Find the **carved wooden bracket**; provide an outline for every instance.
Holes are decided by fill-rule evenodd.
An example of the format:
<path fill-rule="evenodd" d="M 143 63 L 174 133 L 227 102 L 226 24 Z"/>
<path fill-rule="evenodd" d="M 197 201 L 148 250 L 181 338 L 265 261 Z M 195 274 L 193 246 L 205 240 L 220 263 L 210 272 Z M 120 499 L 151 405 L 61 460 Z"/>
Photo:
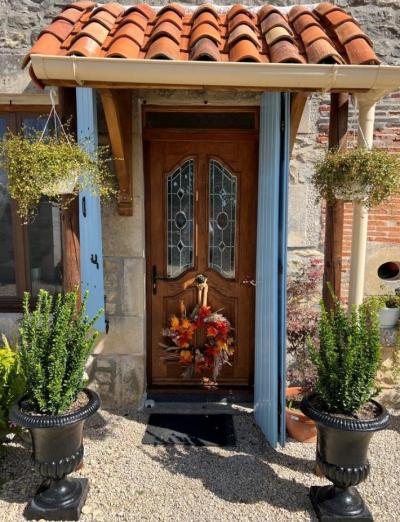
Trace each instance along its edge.
<path fill-rule="evenodd" d="M 308 93 L 300 92 L 292 94 L 291 105 L 291 119 L 290 126 L 291 124 L 290 133 L 290 154 L 292 153 L 294 146 L 297 134 L 306 103 L 308 98 Z"/>
<path fill-rule="evenodd" d="M 132 100 L 130 91 L 110 89 L 99 89 L 104 111 L 113 155 L 115 159 L 115 167 L 119 185 L 118 208 L 119 214 L 125 216 L 132 216 L 133 210 L 133 197 L 131 167 L 132 163 Z"/>

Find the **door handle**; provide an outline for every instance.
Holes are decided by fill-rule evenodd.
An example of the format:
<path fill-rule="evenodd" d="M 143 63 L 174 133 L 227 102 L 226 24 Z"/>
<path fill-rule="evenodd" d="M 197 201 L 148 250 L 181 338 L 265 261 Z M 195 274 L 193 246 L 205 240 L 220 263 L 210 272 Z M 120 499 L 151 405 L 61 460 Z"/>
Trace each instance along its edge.
<path fill-rule="evenodd" d="M 157 291 L 157 281 L 160 280 L 166 280 L 170 279 L 166 276 L 158 276 L 157 273 L 157 269 L 156 265 L 153 265 L 152 270 L 152 284 L 153 294 L 156 295 Z"/>

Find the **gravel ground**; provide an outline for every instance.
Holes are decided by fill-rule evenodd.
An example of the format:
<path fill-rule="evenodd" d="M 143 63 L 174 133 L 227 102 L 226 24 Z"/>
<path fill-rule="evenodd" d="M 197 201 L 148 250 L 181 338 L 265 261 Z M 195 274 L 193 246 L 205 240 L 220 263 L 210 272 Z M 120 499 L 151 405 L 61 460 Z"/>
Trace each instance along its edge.
<path fill-rule="evenodd" d="M 241 414 L 234 417 L 238 446 L 233 450 L 213 448 L 145 446 L 141 444 L 145 428 L 146 415 L 134 413 L 121 413 L 101 411 L 89 421 L 86 428 L 84 468 L 78 473 L 90 479 L 91 489 L 81 518 L 82 522 L 144 521 L 208 522 L 255 521 L 315 521 L 307 495 L 309 486 L 328 483 L 312 474 L 315 445 L 289 442 L 284 450 L 276 452 L 268 446 L 250 414 Z M 398 478 L 400 455 L 400 412 L 393 414 L 390 429 L 375 435 L 371 444 L 370 455 L 372 470 L 370 478 L 359 487 L 377 522 L 400 521 Z M 27 501 L 32 497 L 41 479 L 32 471 L 29 461 L 29 448 L 21 444 L 11 443 L 3 450 L 0 472 L 0 522 L 16 522 L 23 521 L 22 512 Z"/>

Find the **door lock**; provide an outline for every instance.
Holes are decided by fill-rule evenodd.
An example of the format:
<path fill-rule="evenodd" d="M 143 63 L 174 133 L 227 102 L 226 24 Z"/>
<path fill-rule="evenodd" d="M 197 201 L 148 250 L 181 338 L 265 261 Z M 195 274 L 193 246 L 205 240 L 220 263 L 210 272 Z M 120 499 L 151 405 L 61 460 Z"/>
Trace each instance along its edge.
<path fill-rule="evenodd" d="M 247 284 L 255 287 L 256 285 L 256 283 L 254 279 L 245 278 L 242 282 L 242 284 Z"/>

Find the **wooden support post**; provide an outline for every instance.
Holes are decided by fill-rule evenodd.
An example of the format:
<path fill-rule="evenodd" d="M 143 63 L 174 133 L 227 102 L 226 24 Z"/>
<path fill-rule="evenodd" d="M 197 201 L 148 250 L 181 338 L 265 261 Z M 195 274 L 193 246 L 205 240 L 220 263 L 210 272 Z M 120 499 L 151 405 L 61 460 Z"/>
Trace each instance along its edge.
<path fill-rule="evenodd" d="M 131 164 L 132 130 L 132 100 L 130 91 L 122 91 L 110 89 L 99 89 L 104 111 L 113 154 L 115 159 L 115 165 L 119 186 L 118 210 L 120 215 L 131 216 L 133 212 L 133 196 L 132 187 Z"/>
<path fill-rule="evenodd" d="M 63 210 L 61 215 L 62 227 L 63 257 L 63 290 L 66 292 L 73 290 L 80 285 L 80 252 L 79 229 L 79 220 L 78 199 L 76 198 L 67 208 Z M 74 88 L 59 88 L 59 97 L 60 113 L 63 123 L 69 122 L 70 126 L 70 132 L 75 132 L 76 128 L 76 97 Z"/>
<path fill-rule="evenodd" d="M 328 287 L 329 282 L 336 296 L 340 299 L 341 295 L 341 282 L 343 235 L 344 205 L 342 201 L 336 201 L 333 203 L 327 203 L 326 207 L 325 230 L 325 255 L 323 285 L 323 299 L 326 307 L 330 309 L 333 303 L 330 291 Z M 331 93 L 329 135 L 329 149 L 346 148 L 348 121 L 348 103 L 349 99 L 348 94 L 342 93 Z"/>

